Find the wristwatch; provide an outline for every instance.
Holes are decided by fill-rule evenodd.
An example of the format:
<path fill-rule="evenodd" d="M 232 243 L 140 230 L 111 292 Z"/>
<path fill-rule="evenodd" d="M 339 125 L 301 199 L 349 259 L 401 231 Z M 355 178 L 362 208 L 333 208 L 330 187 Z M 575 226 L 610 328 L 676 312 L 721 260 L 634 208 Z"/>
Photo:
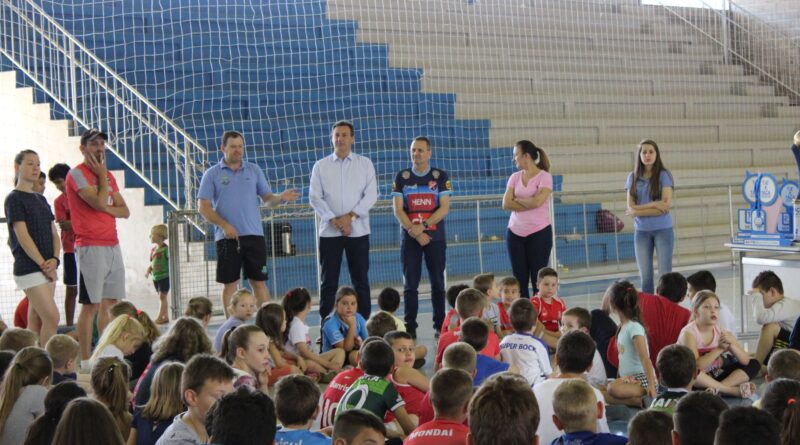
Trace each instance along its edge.
<path fill-rule="evenodd" d="M 425 227 L 426 230 L 429 226 L 427 222 L 428 221 L 423 221 L 422 223 L 423 227 Z"/>

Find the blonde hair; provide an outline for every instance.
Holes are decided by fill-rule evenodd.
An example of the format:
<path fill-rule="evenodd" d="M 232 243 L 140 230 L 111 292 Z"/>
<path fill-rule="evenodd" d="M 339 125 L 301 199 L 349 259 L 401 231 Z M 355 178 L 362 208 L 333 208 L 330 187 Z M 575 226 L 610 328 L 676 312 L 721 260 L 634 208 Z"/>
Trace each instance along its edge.
<path fill-rule="evenodd" d="M 91 374 L 91 386 L 96 398 L 107 406 L 118 425 L 122 434 L 125 435 L 126 428 L 130 425 L 131 418 L 128 408 L 130 396 L 128 386 L 130 371 L 127 364 L 115 357 L 102 357 L 93 366 Z"/>
<path fill-rule="evenodd" d="M 141 324 L 144 331 L 144 336 L 147 342 L 151 344 L 161 335 L 161 331 L 155 323 L 146 312 L 138 310 L 133 304 L 127 301 L 121 301 L 112 306 L 110 310 L 112 316 L 117 317 L 121 315 L 128 315 L 135 318 Z"/>
<path fill-rule="evenodd" d="M 240 289 L 233 294 L 230 301 L 229 309 L 235 307 L 239 303 L 242 298 L 249 297 L 255 299 L 253 293 L 246 289 Z"/>
<path fill-rule="evenodd" d="M 99 340 L 95 350 L 90 360 L 94 361 L 98 359 L 100 353 L 109 345 L 116 345 L 117 342 L 127 336 L 126 341 L 145 341 L 145 333 L 141 324 L 134 318 L 128 315 L 119 315 L 112 322 L 108 324 Z"/>
<path fill-rule="evenodd" d="M 183 398 L 181 390 L 181 377 L 185 367 L 184 364 L 176 362 L 163 364 L 156 372 L 151 387 L 150 398 L 142 409 L 141 416 L 155 422 L 169 420 L 173 419 L 177 414 L 184 411 L 184 407 Z"/>
<path fill-rule="evenodd" d="M 6 372 L 0 391 L 0 434 L 3 430 L 6 422 L 18 398 L 23 387 L 40 383 L 45 379 L 52 378 L 52 362 L 46 351 L 38 347 L 32 346 L 23 349 L 17 353 Z"/>
<path fill-rule="evenodd" d="M 53 363 L 53 368 L 63 368 L 69 360 L 76 359 L 80 349 L 79 343 L 70 336 L 62 334 L 58 334 L 51 337 L 46 344 L 45 348 Z"/>
<path fill-rule="evenodd" d="M 167 240 L 168 238 L 168 227 L 164 224 L 157 224 L 152 227 L 151 232 L 152 234 L 157 236 L 163 239 L 163 240 Z"/>
<path fill-rule="evenodd" d="M 569 379 L 563 381 L 556 390 L 553 396 L 553 409 L 554 413 L 559 419 L 563 423 L 564 431 L 568 433 L 576 431 L 585 430 L 587 425 L 592 425 L 597 419 L 597 399 L 593 389 L 587 382 L 577 379 Z"/>

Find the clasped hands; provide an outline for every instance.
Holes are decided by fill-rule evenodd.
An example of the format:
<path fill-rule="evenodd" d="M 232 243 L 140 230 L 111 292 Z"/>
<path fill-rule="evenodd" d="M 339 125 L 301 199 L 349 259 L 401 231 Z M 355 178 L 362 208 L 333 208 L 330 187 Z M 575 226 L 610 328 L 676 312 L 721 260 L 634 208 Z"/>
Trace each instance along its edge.
<path fill-rule="evenodd" d="M 425 231 L 426 229 L 424 225 L 420 223 L 413 223 L 411 227 L 407 230 L 408 234 L 418 242 L 421 246 L 425 246 L 431 242 L 431 238 Z"/>
<path fill-rule="evenodd" d="M 56 271 L 58 266 L 58 262 L 55 258 L 51 258 L 46 260 L 39 265 L 42 272 L 46 277 L 49 281 L 53 282 L 57 280 Z"/>
<path fill-rule="evenodd" d="M 349 213 L 331 219 L 330 222 L 337 230 L 341 231 L 344 236 L 349 236 L 352 232 L 352 215 Z"/>

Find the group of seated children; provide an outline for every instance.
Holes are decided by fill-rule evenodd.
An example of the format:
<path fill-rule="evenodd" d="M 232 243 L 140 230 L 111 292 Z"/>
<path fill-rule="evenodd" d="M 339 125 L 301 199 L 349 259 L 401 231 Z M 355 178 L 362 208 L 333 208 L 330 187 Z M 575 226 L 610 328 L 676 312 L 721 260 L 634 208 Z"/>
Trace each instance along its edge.
<path fill-rule="evenodd" d="M 447 296 L 452 308 L 440 330 L 432 379 L 420 371 L 428 349 L 416 343 L 395 313 L 400 304 L 399 292 L 386 288 L 378 299 L 381 310 L 366 321 L 358 312 L 355 290 L 343 286 L 336 294 L 335 311 L 322 323 L 320 345 L 313 345 L 306 320 L 312 306 L 309 291 L 298 287 L 286 293 L 281 303 L 268 303 L 256 309 L 253 294 L 241 290 L 232 297 L 228 317 L 212 343 L 207 328 L 212 309 L 209 299 L 194 299 L 163 336 L 151 320 L 126 302 L 112 308 L 115 317 L 96 342 L 88 380 L 80 378 L 78 342 L 66 335 L 54 335 L 41 350 L 28 330 L 9 329 L 0 336 L 0 368 L 7 367 L 0 392 L 0 444 L 60 443 L 55 438 L 77 432 L 64 421 L 80 425 L 83 412 L 111 420 L 83 443 L 120 443 L 151 445 L 261 443 L 246 432 L 265 428 L 280 443 L 351 444 L 360 434 L 410 445 L 501 443 L 504 437 L 530 435 L 531 425 L 503 432 L 485 422 L 526 417 L 527 396 L 537 403 L 533 433 L 545 444 L 604 443 L 709 443 L 732 435 L 720 429 L 744 414 L 719 408 L 720 396 L 752 398 L 757 389 L 752 382 L 765 365 L 767 383 L 756 405 L 781 421 L 764 426 L 762 435 L 781 434 L 780 444 L 798 443 L 800 427 L 800 352 L 787 347 L 800 311 L 800 304 L 785 298 L 780 280 L 773 272 L 761 272 L 753 282 L 752 298 L 757 321 L 763 325 L 756 355 L 752 358 L 723 324 L 723 306 L 714 291 L 713 276 L 704 271 L 683 280 L 679 273 L 662 276 L 657 295 L 640 294 L 628 280 L 610 284 L 599 312 L 567 307 L 557 295 L 557 274 L 547 267 L 538 276 L 539 291 L 532 299 L 520 298 L 519 284 L 512 277 L 501 280 L 497 289 L 492 275 L 475 276 L 473 287 L 453 286 Z M 629 439 L 609 434 L 605 403 L 622 403 L 641 408 L 647 396 L 653 401 L 629 422 Z M 244 407 L 263 412 L 267 425 L 246 426 L 235 414 Z M 704 434 L 687 437 L 703 415 Z M 652 328 L 653 309 L 661 312 L 667 320 Z M 508 403 L 489 415 L 483 410 L 504 400 Z M 692 303 L 690 312 L 679 306 L 685 296 Z M 96 403 L 85 401 L 88 392 Z"/>

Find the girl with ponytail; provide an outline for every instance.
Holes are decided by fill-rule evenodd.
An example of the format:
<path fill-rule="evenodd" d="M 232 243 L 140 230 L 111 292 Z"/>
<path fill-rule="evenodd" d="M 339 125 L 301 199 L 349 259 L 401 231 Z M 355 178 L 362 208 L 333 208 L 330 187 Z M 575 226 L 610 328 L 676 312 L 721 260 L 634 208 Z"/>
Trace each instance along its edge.
<path fill-rule="evenodd" d="M 77 398 L 86 396 L 86 391 L 73 381 L 64 381 L 52 387 L 47 394 L 44 400 L 44 413 L 38 417 L 34 421 L 30 426 L 25 440 L 24 445 L 33 445 L 50 444 L 52 443 L 56 428 L 68 403 L 72 400 Z"/>
<path fill-rule="evenodd" d="M 17 445 L 24 442 L 29 426 L 33 423 L 33 419 L 44 412 L 44 401 L 47 394 L 47 387 L 52 375 L 52 361 L 43 349 L 36 347 L 26 347 L 17 354 L 6 372 L 0 391 L 0 445 Z"/>
<path fill-rule="evenodd" d="M 140 311 L 131 303 L 127 301 L 121 301 L 113 306 L 110 310 L 112 317 L 117 317 L 121 315 L 126 315 L 136 319 L 142 327 L 143 331 L 143 340 L 140 346 L 131 354 L 125 355 L 125 360 L 131 364 L 131 381 L 137 381 L 144 372 L 150 361 L 153 353 L 152 346 L 161 333 L 158 327 L 145 311 Z"/>
<path fill-rule="evenodd" d="M 649 356 L 645 327 L 642 321 L 638 301 L 638 292 L 629 281 L 623 280 L 612 283 L 607 291 L 608 300 L 612 311 L 617 314 L 620 322 L 616 338 L 619 355 L 618 378 L 609 384 L 607 389 L 610 396 L 623 402 L 635 406 L 641 406 L 641 397 L 647 395 L 655 398 L 657 381 L 653 365 Z"/>
<path fill-rule="evenodd" d="M 763 396 L 761 400 L 761 408 L 766 411 L 781 423 L 781 438 L 780 445 L 792 445 L 800 443 L 800 382 L 790 379 L 781 378 L 773 381 L 766 385 Z"/>
<path fill-rule="evenodd" d="M 311 344 L 309 334 L 309 326 L 304 322 L 311 309 L 311 296 L 305 288 L 296 288 L 289 291 L 283 299 L 282 305 L 286 313 L 287 324 L 285 349 L 305 359 L 307 366 L 307 375 L 324 383 L 329 382 L 343 366 L 345 359 L 345 351 L 340 348 L 335 348 L 321 354 L 317 354 L 311 350 Z"/>
<path fill-rule="evenodd" d="M 127 438 L 130 432 L 132 417 L 128 409 L 130 398 L 129 385 L 129 367 L 125 362 L 115 357 L 105 357 L 100 359 L 93 365 L 91 376 L 91 384 L 95 399 L 104 404 L 110 411 L 122 436 Z"/>
<path fill-rule="evenodd" d="M 229 329 L 224 333 L 220 355 L 234 370 L 235 375 L 234 388 L 244 385 L 248 385 L 265 393 L 268 393 L 269 377 L 271 370 L 269 354 L 269 339 L 260 327 L 253 325 L 243 325 Z"/>

